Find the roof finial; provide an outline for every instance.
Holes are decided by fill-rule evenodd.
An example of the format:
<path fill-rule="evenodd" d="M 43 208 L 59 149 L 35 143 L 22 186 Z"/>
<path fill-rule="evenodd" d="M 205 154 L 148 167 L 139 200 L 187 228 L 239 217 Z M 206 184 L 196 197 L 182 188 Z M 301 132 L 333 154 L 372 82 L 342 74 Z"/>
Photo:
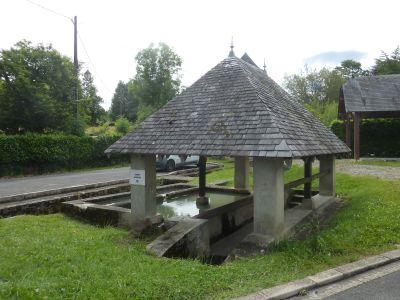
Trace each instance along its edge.
<path fill-rule="evenodd" d="M 263 68 L 265 73 L 267 73 L 266 69 L 266 65 L 265 58 L 264 59 L 264 63 Z"/>
<path fill-rule="evenodd" d="M 234 57 L 235 55 L 233 50 L 234 46 L 233 41 L 233 36 L 231 39 L 231 46 L 230 47 L 231 49 L 229 53 L 229 57 Z"/>

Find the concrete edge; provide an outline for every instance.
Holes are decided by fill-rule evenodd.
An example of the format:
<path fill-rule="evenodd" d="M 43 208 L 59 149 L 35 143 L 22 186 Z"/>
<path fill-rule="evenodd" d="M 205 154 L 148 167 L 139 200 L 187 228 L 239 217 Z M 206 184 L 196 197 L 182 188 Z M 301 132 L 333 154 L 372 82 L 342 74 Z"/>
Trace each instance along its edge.
<path fill-rule="evenodd" d="M 260 299 L 267 300 L 286 299 L 297 295 L 303 291 L 305 292 L 311 289 L 320 287 L 331 283 L 336 282 L 354 275 L 400 260 L 400 248 L 380 254 L 364 258 L 360 260 L 333 268 L 302 279 L 296 280 L 285 284 L 262 290 L 258 292 L 235 299 L 240 300 L 253 300 Z"/>
<path fill-rule="evenodd" d="M 25 200 L 32 199 L 40 197 L 50 196 L 59 194 L 72 192 L 84 190 L 94 188 L 102 187 L 110 185 L 114 185 L 128 183 L 128 179 L 119 179 L 121 180 L 116 180 L 101 182 L 82 185 L 78 185 L 67 187 L 57 189 L 45 190 L 34 192 L 0 197 L 0 203 L 5 203 L 9 202 Z"/>

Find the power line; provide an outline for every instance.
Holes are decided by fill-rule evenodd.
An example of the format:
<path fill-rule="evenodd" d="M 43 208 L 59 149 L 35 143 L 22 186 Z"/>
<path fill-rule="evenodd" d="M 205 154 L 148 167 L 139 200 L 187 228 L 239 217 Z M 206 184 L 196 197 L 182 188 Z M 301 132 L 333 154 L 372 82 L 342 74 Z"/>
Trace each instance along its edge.
<path fill-rule="evenodd" d="M 57 15 L 68 19 L 72 22 L 73 22 L 73 19 L 63 14 L 51 9 L 46 7 L 42 5 L 37 3 L 30 0 L 24 0 L 34 5 L 50 12 Z"/>
<path fill-rule="evenodd" d="M 94 65 L 93 61 L 92 61 L 90 56 L 85 45 L 82 38 L 78 32 L 78 37 L 86 54 L 88 58 L 89 62 L 91 65 L 94 71 L 98 77 L 104 88 L 109 92 L 111 92 L 111 91 L 104 82 L 102 78 L 97 70 Z"/>

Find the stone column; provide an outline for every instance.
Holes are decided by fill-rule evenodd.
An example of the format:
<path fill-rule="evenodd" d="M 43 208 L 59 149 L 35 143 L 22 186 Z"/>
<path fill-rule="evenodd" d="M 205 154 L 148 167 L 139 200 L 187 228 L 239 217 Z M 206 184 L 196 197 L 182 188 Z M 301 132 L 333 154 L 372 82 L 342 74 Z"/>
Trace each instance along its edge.
<path fill-rule="evenodd" d="M 253 163 L 254 189 L 254 233 L 269 236 L 275 238 L 279 237 L 283 233 L 284 225 L 284 191 L 283 168 L 283 159 L 271 158 L 255 157 Z"/>
<path fill-rule="evenodd" d="M 320 162 L 320 172 L 321 174 L 327 172 L 327 174 L 319 178 L 319 194 L 322 196 L 329 196 L 333 197 L 336 196 L 336 190 L 335 188 L 336 184 L 335 161 L 335 156 L 331 155 L 333 156 L 323 156 L 319 158 Z"/>
<path fill-rule="evenodd" d="M 248 157 L 235 157 L 235 161 L 234 180 L 234 186 L 236 189 L 245 190 L 249 190 L 249 161 Z"/>
<path fill-rule="evenodd" d="M 133 154 L 131 157 L 130 182 L 131 188 L 131 212 L 134 220 L 140 220 L 154 217 L 156 214 L 156 160 L 155 155 L 145 155 Z"/>

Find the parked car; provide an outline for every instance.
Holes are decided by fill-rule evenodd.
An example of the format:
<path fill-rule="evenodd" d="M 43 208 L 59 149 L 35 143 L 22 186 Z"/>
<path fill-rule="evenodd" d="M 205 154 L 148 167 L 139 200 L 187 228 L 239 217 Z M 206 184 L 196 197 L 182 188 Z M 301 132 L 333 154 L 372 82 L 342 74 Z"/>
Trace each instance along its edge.
<path fill-rule="evenodd" d="M 162 155 L 158 154 L 156 160 L 156 168 L 162 170 L 166 170 L 170 172 L 176 169 L 175 168 L 187 165 L 197 165 L 199 160 L 199 156 L 193 155 Z"/>

